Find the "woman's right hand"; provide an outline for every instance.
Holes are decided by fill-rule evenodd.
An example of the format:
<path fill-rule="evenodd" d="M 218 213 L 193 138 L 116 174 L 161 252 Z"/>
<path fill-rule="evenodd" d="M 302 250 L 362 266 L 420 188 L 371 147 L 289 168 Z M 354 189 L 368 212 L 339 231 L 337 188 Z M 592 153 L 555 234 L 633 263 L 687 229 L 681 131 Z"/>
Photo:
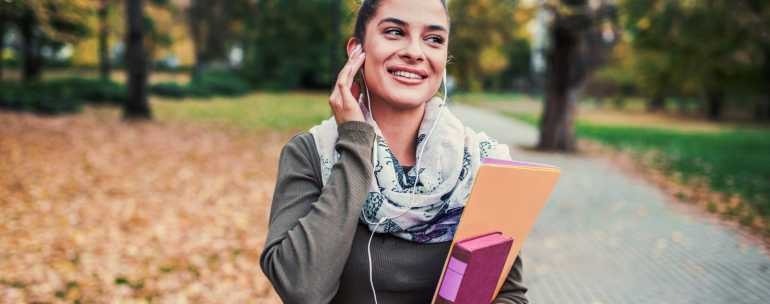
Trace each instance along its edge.
<path fill-rule="evenodd" d="M 360 94 L 360 88 L 354 84 L 354 79 L 356 74 L 363 64 L 365 56 L 359 44 L 352 52 L 348 60 L 342 69 L 339 74 L 333 91 L 329 98 L 329 104 L 332 110 L 338 125 L 351 121 L 365 121 L 365 119 L 356 97 Z"/>

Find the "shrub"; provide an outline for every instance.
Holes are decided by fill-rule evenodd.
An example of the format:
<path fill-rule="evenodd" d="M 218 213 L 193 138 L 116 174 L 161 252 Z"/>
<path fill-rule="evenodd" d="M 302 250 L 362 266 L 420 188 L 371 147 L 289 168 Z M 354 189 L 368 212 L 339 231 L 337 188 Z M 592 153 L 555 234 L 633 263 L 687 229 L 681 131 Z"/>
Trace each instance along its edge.
<path fill-rule="evenodd" d="M 183 98 L 188 96 L 189 91 L 188 86 L 182 85 L 175 82 L 163 82 L 161 83 L 155 84 L 150 87 L 151 93 L 157 95 L 166 97 L 177 98 Z"/>
<path fill-rule="evenodd" d="M 86 102 L 100 104 L 106 103 L 118 105 L 124 103 L 127 99 L 127 94 L 125 86 L 115 82 L 91 78 L 66 78 L 49 81 L 48 84 L 56 86 L 61 85 L 71 88 L 75 97 Z"/>
<path fill-rule="evenodd" d="M 250 90 L 250 86 L 237 75 L 227 71 L 209 71 L 201 75 L 197 78 L 185 85 L 182 85 L 175 82 L 165 82 L 152 85 L 150 89 L 151 93 L 161 96 L 173 98 L 183 98 L 188 97 L 205 98 L 218 95 L 231 96 L 237 96 L 247 94 Z"/>
<path fill-rule="evenodd" d="M 49 83 L 37 82 L 28 84 L 4 83 L 0 85 L 0 107 L 11 110 L 33 112 L 44 114 L 56 114 L 71 113 L 79 111 L 82 107 L 82 101 L 74 94 L 74 90 L 69 86 L 59 83 Z"/>
<path fill-rule="evenodd" d="M 200 94 L 211 95 L 218 95 L 233 96 L 242 95 L 248 93 L 250 89 L 249 84 L 236 75 L 232 73 L 224 71 L 213 71 L 204 73 L 189 84 L 195 89 L 196 96 Z"/>
<path fill-rule="evenodd" d="M 119 83 L 92 78 L 71 77 L 41 82 L 28 83 L 8 82 L 0 82 L 0 108 L 18 111 L 23 111 L 49 114 L 70 113 L 79 111 L 85 103 L 120 105 L 127 101 L 127 90 L 125 86 Z M 213 71 L 202 74 L 198 79 L 185 85 L 169 82 L 161 83 L 150 86 L 150 93 L 175 98 L 195 97 L 202 98 L 218 95 L 233 96 L 247 94 L 250 89 L 249 85 L 235 74 L 227 71 Z"/>

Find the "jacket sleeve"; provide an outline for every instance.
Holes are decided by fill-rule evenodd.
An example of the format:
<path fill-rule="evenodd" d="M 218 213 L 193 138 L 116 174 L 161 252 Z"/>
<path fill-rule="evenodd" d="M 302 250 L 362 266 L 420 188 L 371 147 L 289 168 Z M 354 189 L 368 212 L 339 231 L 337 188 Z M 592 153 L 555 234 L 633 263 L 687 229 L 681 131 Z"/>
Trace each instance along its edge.
<path fill-rule="evenodd" d="M 506 279 L 498 295 L 493 302 L 497 304 L 528 304 L 529 302 L 526 296 L 527 289 L 522 282 L 523 263 L 519 254 L 514 262 Z"/>
<path fill-rule="evenodd" d="M 372 170 L 371 155 L 375 133 L 371 126 L 362 122 L 347 122 L 338 127 L 339 138 L 335 148 L 340 154 L 340 159 L 333 167 L 326 185 L 322 187 L 319 177 L 314 168 L 318 167 L 311 146 L 295 137 L 283 149 L 280 156 L 277 180 L 272 202 L 268 234 L 260 262 L 263 271 L 284 303 L 328 303 L 336 294 L 343 269 L 350 252 L 361 209 L 371 180 L 370 174 Z"/>

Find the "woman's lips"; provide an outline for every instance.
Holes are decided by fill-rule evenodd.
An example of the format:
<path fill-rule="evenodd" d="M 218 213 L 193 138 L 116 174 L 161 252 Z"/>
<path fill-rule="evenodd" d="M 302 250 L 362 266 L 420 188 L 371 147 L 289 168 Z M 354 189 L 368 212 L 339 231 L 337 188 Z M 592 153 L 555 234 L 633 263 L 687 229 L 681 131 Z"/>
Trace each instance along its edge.
<path fill-rule="evenodd" d="M 422 83 L 427 77 L 427 73 L 421 70 L 412 68 L 404 67 L 394 67 L 387 70 L 390 75 L 397 81 L 404 84 L 413 85 Z"/>
<path fill-rule="evenodd" d="M 394 73 L 390 73 L 391 77 L 398 82 L 409 85 L 413 85 L 420 84 L 425 80 L 421 78 L 414 79 L 416 78 L 410 78 L 402 76 L 399 75 Z"/>

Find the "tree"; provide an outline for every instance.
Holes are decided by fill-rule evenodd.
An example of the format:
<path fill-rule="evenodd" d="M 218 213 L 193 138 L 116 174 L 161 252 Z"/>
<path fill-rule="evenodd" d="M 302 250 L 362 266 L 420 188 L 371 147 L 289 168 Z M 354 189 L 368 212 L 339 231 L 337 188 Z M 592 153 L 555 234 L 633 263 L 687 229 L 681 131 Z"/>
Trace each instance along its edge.
<path fill-rule="evenodd" d="M 4 65 L 4 57 L 3 57 L 5 46 L 5 37 L 7 26 L 6 22 L 6 18 L 4 14 L 0 12 L 0 81 L 2 81 L 4 77 L 3 72 L 4 68 L 3 63 Z"/>
<path fill-rule="evenodd" d="M 328 13 L 338 4 L 335 0 L 313 1 L 291 0 L 260 0 L 257 5 L 258 16 L 247 19 L 248 28 L 255 29 L 246 33 L 245 66 L 250 67 L 241 72 L 251 82 L 264 87 L 288 89 L 295 88 L 328 88 L 336 77 L 336 73 L 328 73 L 335 68 L 331 65 L 342 62 L 344 43 L 339 38 L 340 34 L 328 29 L 334 27 L 334 17 Z M 341 14 L 338 22 L 342 28 L 349 28 L 350 14 Z M 343 11 L 352 11 L 356 1 L 346 0 L 341 2 Z"/>
<path fill-rule="evenodd" d="M 109 81 L 111 69 L 110 62 L 108 40 L 109 34 L 108 15 L 110 4 L 110 0 L 100 0 L 98 11 L 99 21 L 99 64 L 100 76 L 102 80 Z"/>
<path fill-rule="evenodd" d="M 339 52 L 341 44 L 341 31 L 340 33 L 342 1 L 340 0 L 333 0 L 330 6 L 331 26 L 332 36 L 329 48 L 329 57 L 330 65 L 329 74 L 332 80 L 335 78 L 340 68 L 339 60 L 340 56 Z"/>
<path fill-rule="evenodd" d="M 144 120 L 152 118 L 151 110 L 148 103 L 147 96 L 148 65 L 146 59 L 146 52 L 144 48 L 144 25 L 145 19 L 143 11 L 143 0 L 127 0 L 125 12 L 126 14 L 126 50 L 127 80 L 128 98 L 124 105 L 123 118 L 130 120 Z"/>
<path fill-rule="evenodd" d="M 4 60 L 3 56 L 5 48 L 5 41 L 6 33 L 9 29 L 12 21 L 15 17 L 18 4 L 16 4 L 13 2 L 2 1 L 0 4 L 0 81 L 3 81 Z"/>
<path fill-rule="evenodd" d="M 762 62 L 762 32 L 767 37 L 767 23 L 767 1 L 744 0 L 740 1 L 720 0 L 686 1 L 656 0 L 623 0 L 622 7 L 627 20 L 624 25 L 632 37 L 632 44 L 636 54 L 644 54 L 656 60 L 640 61 L 636 72 L 641 74 L 641 86 L 648 88 L 648 95 L 657 96 L 660 88 L 664 93 L 690 96 L 703 96 L 702 111 L 711 120 L 721 119 L 730 95 L 741 96 L 756 94 L 761 86 L 757 62 Z M 740 97 L 731 101 L 739 103 L 748 98 Z"/>
<path fill-rule="evenodd" d="M 260 1 L 232 0 L 205 1 L 201 0 L 191 0 L 187 9 L 188 16 L 187 20 L 194 47 L 195 63 L 193 71 L 193 79 L 197 79 L 206 68 L 213 62 L 226 60 L 231 46 L 239 45 L 244 42 L 244 25 L 248 19 L 257 18 L 259 12 L 256 8 Z"/>
<path fill-rule="evenodd" d="M 491 85 L 494 81 L 484 81 L 490 79 L 498 79 L 509 65 L 508 56 L 510 51 L 505 48 L 515 46 L 515 23 L 516 1 L 510 0 L 497 1 L 483 0 L 455 0 L 450 2 L 451 28 L 450 49 L 451 59 L 448 67 L 453 75 L 457 75 L 459 87 L 466 90 L 477 91 L 485 88 L 485 82 Z"/>
<path fill-rule="evenodd" d="M 23 59 L 22 77 L 25 82 L 29 82 L 39 79 L 42 69 L 42 57 L 40 53 L 40 39 L 36 29 L 37 23 L 37 19 L 33 11 L 26 8 L 19 19 L 19 29 L 21 40 Z"/>
<path fill-rule="evenodd" d="M 41 51 L 45 46 L 55 51 L 67 43 L 72 43 L 86 36 L 88 32 L 87 28 L 82 17 L 87 14 L 90 8 L 87 2 L 71 0 L 66 1 L 44 0 L 37 1 L 3 1 L 2 5 L 4 18 L 6 22 L 15 24 L 20 35 L 22 56 L 22 74 L 24 82 L 38 80 L 42 72 L 44 61 Z"/>
<path fill-rule="evenodd" d="M 546 56 L 547 64 L 544 110 L 540 122 L 540 133 L 538 149 L 545 150 L 574 151 L 576 147 L 576 139 L 574 126 L 576 105 L 580 93 L 590 73 L 604 61 L 614 41 L 606 38 L 607 28 L 602 26 L 615 17 L 615 8 L 606 1 L 598 1 L 599 5 L 592 7 L 587 0 L 564 0 L 560 1 L 551 1 L 544 4 L 543 8 L 551 12 L 552 20 L 549 29 L 551 40 Z"/>
<path fill-rule="evenodd" d="M 770 29 L 770 2 L 761 0 L 741 0 L 736 2 L 738 8 L 734 13 L 741 18 L 736 19 L 741 23 L 741 27 L 749 29 L 750 40 L 756 43 L 758 50 L 755 62 L 760 62 L 758 74 L 760 75 L 757 84 L 761 97 L 756 105 L 755 112 L 755 118 L 759 120 L 770 120 Z"/>

